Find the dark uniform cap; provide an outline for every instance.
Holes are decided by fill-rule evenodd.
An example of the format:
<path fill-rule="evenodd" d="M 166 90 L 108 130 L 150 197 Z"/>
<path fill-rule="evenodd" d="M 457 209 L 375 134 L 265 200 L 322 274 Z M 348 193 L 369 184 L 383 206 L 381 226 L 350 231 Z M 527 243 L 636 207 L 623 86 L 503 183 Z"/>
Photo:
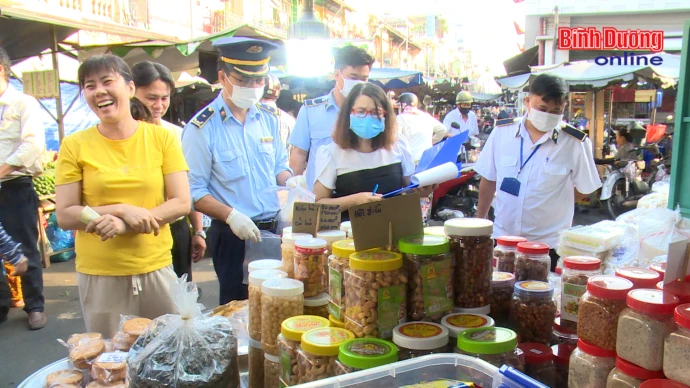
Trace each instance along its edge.
<path fill-rule="evenodd" d="M 267 74 L 269 70 L 270 51 L 279 48 L 279 45 L 271 42 L 257 39 L 244 37 L 230 37 L 228 38 L 223 38 L 213 42 L 213 46 L 219 50 L 221 60 L 225 63 L 228 69 L 236 71 L 247 76 L 261 77 Z"/>

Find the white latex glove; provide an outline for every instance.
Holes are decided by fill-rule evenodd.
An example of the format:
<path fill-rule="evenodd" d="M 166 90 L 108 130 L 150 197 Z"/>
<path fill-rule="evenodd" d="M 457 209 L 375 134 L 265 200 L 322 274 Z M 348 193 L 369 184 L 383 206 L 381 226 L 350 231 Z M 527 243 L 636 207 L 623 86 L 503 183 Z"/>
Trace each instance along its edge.
<path fill-rule="evenodd" d="M 260 231 L 251 219 L 247 216 L 235 209 L 233 209 L 226 221 L 226 222 L 231 228 L 234 234 L 242 240 L 246 240 L 250 239 L 253 243 L 261 242 Z"/>
<path fill-rule="evenodd" d="M 286 181 L 286 187 L 291 188 L 301 187 L 305 189 L 307 188 L 306 181 L 306 179 L 304 175 L 297 175 L 299 176 L 294 176 L 290 178 Z"/>

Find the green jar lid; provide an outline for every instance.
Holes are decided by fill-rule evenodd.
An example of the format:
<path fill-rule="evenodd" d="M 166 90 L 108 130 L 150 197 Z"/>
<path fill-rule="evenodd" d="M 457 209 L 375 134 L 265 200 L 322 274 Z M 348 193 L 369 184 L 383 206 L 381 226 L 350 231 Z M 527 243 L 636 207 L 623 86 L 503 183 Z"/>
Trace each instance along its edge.
<path fill-rule="evenodd" d="M 457 341 L 458 349 L 468 353 L 477 354 L 497 354 L 510 352 L 514 351 L 518 344 L 517 340 L 517 336 L 515 332 L 506 328 L 496 327 L 489 328 L 484 327 L 465 330 L 458 334 Z"/>
<path fill-rule="evenodd" d="M 425 235 L 419 236 L 406 237 L 399 240 L 398 247 L 399 251 L 403 253 L 419 255 L 435 255 L 447 253 L 450 249 L 449 240 L 444 237 L 432 235 Z"/>
<path fill-rule="evenodd" d="M 338 359 L 345 365 L 349 367 L 362 370 L 398 362 L 398 348 L 391 342 L 384 340 L 372 338 L 359 338 L 344 342 L 340 346 Z"/>

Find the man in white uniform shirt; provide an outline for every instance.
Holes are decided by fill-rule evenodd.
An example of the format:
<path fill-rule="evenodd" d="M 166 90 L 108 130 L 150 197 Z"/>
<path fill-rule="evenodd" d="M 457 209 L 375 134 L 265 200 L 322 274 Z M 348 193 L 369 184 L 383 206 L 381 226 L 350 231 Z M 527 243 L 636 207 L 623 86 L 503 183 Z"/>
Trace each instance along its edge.
<path fill-rule="evenodd" d="M 448 113 L 443 120 L 443 124 L 447 129 L 452 137 L 466 131 L 469 131 L 469 136 L 476 138 L 479 134 L 479 128 L 476 114 L 471 109 L 473 99 L 470 93 L 466 91 L 460 91 L 456 97 L 456 102 L 457 108 Z M 453 128 L 452 125 L 453 121 L 459 124 L 459 128 Z"/>
<path fill-rule="evenodd" d="M 482 176 L 477 216 L 486 218 L 495 194 L 496 198 L 494 236 L 508 235 L 521 236 L 533 242 L 543 242 L 551 248 L 551 270 L 555 269 L 558 257 L 555 253 L 560 233 L 572 225 L 576 196 L 587 195 L 601 188 L 601 181 L 594 162 L 591 141 L 584 133 L 562 122 L 563 115 L 569 90 L 566 82 L 562 78 L 544 74 L 537 77 L 531 82 L 529 95 L 525 99 L 527 113 L 522 119 L 515 119 L 513 124 L 496 127 L 490 135 L 474 168 Z"/>
<path fill-rule="evenodd" d="M 398 127 L 403 135 L 408 139 L 409 147 L 414 163 L 418 163 L 424 151 L 440 141 L 446 136 L 447 131 L 444 125 L 427 113 L 418 109 L 418 97 L 413 93 L 408 92 L 400 95 L 398 99 L 400 107 L 400 113 L 397 117 Z"/>

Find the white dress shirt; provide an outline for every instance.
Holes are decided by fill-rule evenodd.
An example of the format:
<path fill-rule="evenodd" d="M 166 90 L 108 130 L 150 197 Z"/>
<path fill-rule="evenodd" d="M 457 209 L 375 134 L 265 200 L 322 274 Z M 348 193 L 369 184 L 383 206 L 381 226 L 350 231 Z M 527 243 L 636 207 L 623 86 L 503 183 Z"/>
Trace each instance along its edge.
<path fill-rule="evenodd" d="M 469 137 L 476 137 L 479 135 L 479 131 L 477 118 L 475 113 L 471 111 L 468 113 L 468 117 L 467 121 L 464 120 L 460 111 L 456 108 L 447 114 L 444 119 L 443 124 L 453 136 L 457 135 L 463 132 L 469 131 Z M 460 125 L 460 129 L 456 129 L 451 127 L 452 122 L 456 122 Z"/>
<path fill-rule="evenodd" d="M 165 120 L 161 119 L 161 126 L 169 130 L 173 131 L 174 134 L 181 140 L 182 136 L 183 128 L 177 125 L 171 123 Z"/>
<path fill-rule="evenodd" d="M 495 127 L 488 139 L 474 168 L 485 179 L 496 182 L 494 237 L 509 235 L 520 236 L 535 242 L 543 242 L 556 250 L 560 232 L 571 227 L 574 214 L 574 188 L 583 194 L 590 194 L 602 186 L 593 157 L 591 140 L 587 138 L 581 141 L 557 128 L 544 134 L 534 145 L 523 123 L 525 116 L 513 124 Z M 516 178 L 521 182 L 519 195 L 515 196 L 500 190 L 504 178 Z M 523 141 L 523 164 L 537 145 L 542 144 L 519 174 L 521 138 Z"/>
<path fill-rule="evenodd" d="M 45 148 L 45 136 L 43 124 L 38 113 L 41 108 L 37 100 L 16 90 L 11 85 L 4 92 L 0 97 L 0 165 L 7 164 L 20 168 L 12 172 L 0 180 L 5 181 L 23 176 L 38 176 L 42 171 L 41 155 Z"/>
<path fill-rule="evenodd" d="M 407 138 L 411 155 L 415 164 L 419 161 L 424 151 L 443 139 L 447 132 L 445 126 L 426 112 L 416 109 L 409 112 L 403 112 L 397 116 L 398 127 L 403 136 Z"/>

